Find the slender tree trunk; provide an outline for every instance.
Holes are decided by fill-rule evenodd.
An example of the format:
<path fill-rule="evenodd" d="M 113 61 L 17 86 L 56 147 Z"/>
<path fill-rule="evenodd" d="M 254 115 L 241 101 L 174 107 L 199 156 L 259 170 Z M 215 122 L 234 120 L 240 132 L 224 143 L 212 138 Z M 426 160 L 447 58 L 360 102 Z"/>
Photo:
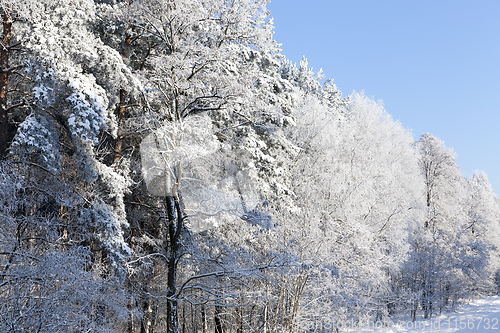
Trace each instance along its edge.
<path fill-rule="evenodd" d="M 8 91 L 9 69 L 9 61 L 12 25 L 12 20 L 9 14 L 4 11 L 2 14 L 3 24 L 2 43 L 0 53 L 0 157 L 5 156 L 10 139 L 8 119 L 8 109 L 7 105 L 8 101 L 7 96 Z"/>
<path fill-rule="evenodd" d="M 167 246 L 168 250 L 167 275 L 167 285 L 168 289 L 167 294 L 168 297 L 174 297 L 176 290 L 176 282 L 177 264 L 181 254 L 181 242 L 180 238 L 184 220 L 180 202 L 178 196 L 167 196 L 165 198 L 168 221 L 168 242 Z M 167 333 L 178 333 L 179 329 L 178 324 L 178 304 L 177 300 L 172 298 L 167 301 Z"/>
<path fill-rule="evenodd" d="M 267 333 L 268 321 L 268 302 L 266 299 L 266 304 L 264 310 L 264 333 Z M 266 294 L 268 294 L 267 291 L 267 284 L 266 287 Z"/>
<path fill-rule="evenodd" d="M 141 329 L 141 333 L 152 333 L 152 309 L 150 300 L 146 300 L 144 301 L 143 312 L 144 312 L 142 322 Z"/>
<path fill-rule="evenodd" d="M 257 318 L 254 322 L 254 314 L 256 307 L 254 304 L 250 309 L 249 318 L 249 325 L 250 329 L 252 329 L 256 330 L 258 326 L 258 320 Z"/>
<path fill-rule="evenodd" d="M 135 307 L 135 302 L 134 298 L 131 298 L 130 302 L 128 307 L 130 312 L 129 311 L 128 329 L 127 333 L 134 333 L 136 332 L 135 328 L 135 324 L 133 311 Z"/>
<path fill-rule="evenodd" d="M 238 313 L 238 324 L 239 322 L 237 333 L 243 333 L 244 331 L 244 310 L 243 306 L 241 306 L 237 309 Z"/>
<path fill-rule="evenodd" d="M 123 119 L 125 115 L 125 111 L 127 107 L 125 101 L 126 101 L 127 93 L 124 89 L 120 89 L 120 97 L 119 95 L 120 100 L 117 106 L 116 110 L 116 114 L 118 118 L 118 129 L 116 142 L 114 150 L 114 154 L 113 163 L 116 165 L 121 158 L 122 154 L 123 134 L 124 135 L 122 123 Z"/>
<path fill-rule="evenodd" d="M 186 309 L 185 305 L 183 305 L 182 310 L 182 318 L 183 322 L 182 323 L 182 333 L 186 333 Z"/>
<path fill-rule="evenodd" d="M 197 325 L 196 316 L 195 318 L 196 313 L 192 304 L 190 305 L 191 311 L 191 324 L 193 331 L 194 332 L 198 332 Z"/>
<path fill-rule="evenodd" d="M 215 306 L 214 318 L 215 328 L 215 333 L 223 333 L 222 320 L 221 321 L 222 307 L 220 306 Z"/>
<path fill-rule="evenodd" d="M 202 321 L 202 332 L 205 333 L 206 333 L 207 329 L 207 320 L 206 316 L 205 307 L 203 304 L 201 309 Z"/>

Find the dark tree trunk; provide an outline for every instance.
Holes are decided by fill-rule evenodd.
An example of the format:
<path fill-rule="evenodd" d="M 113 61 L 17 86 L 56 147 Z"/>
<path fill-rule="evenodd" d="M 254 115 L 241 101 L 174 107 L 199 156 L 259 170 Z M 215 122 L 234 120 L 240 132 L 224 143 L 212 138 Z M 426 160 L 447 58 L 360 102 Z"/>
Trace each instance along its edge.
<path fill-rule="evenodd" d="M 12 23 L 11 17 L 7 12 L 2 12 L 3 26 L 2 43 L 0 53 L 0 157 L 4 157 L 9 144 L 10 138 L 8 118 L 8 108 L 7 104 L 8 102 L 7 95 L 8 91 L 9 67 L 9 61 L 11 37 Z"/>
<path fill-rule="evenodd" d="M 198 330 L 197 323 L 195 315 L 196 315 L 193 305 L 192 304 L 190 305 L 191 311 L 191 325 L 194 332 L 198 332 Z"/>
<path fill-rule="evenodd" d="M 183 305 L 182 310 L 182 333 L 186 333 L 186 309 L 185 305 Z"/>
<path fill-rule="evenodd" d="M 116 114 L 118 118 L 118 129 L 116 142 L 114 150 L 114 154 L 113 163 L 116 164 L 121 159 L 122 153 L 123 135 L 124 135 L 122 122 L 125 115 L 125 111 L 127 107 L 125 101 L 126 101 L 127 93 L 124 89 L 120 89 L 120 97 L 119 95 L 120 100 L 117 106 L 116 110 Z"/>
<path fill-rule="evenodd" d="M 167 275 L 167 288 L 168 286 L 167 296 L 171 297 L 167 302 L 167 333 L 178 333 L 179 329 L 178 324 L 178 303 L 175 298 L 176 290 L 176 277 L 178 260 L 181 254 L 181 242 L 180 238 L 184 220 L 180 202 L 178 196 L 167 196 L 165 198 L 168 221 L 168 242 L 167 246 L 168 250 Z"/>
<path fill-rule="evenodd" d="M 203 304 L 201 309 L 202 323 L 202 333 L 206 333 L 207 329 L 207 320 L 206 316 L 205 307 Z"/>
<path fill-rule="evenodd" d="M 242 306 L 238 308 L 237 307 L 237 311 L 238 317 L 237 315 L 238 320 L 238 324 L 237 333 L 244 333 L 244 310 Z"/>
<path fill-rule="evenodd" d="M 135 323 L 133 311 L 135 308 L 135 300 L 132 298 L 130 301 L 129 305 L 128 307 L 130 312 L 129 315 L 128 324 L 127 333 L 134 333 L 136 332 L 135 327 Z"/>
<path fill-rule="evenodd" d="M 215 333 L 223 333 L 222 320 L 221 321 L 222 307 L 220 306 L 215 306 L 214 320 L 215 324 Z"/>

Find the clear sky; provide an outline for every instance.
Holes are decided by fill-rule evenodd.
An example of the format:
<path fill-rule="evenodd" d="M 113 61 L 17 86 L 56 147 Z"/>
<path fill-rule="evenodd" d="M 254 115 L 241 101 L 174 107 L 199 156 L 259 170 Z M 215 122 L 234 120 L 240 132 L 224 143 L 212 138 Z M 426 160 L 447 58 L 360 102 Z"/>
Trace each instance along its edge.
<path fill-rule="evenodd" d="M 415 140 L 423 133 L 428 132 L 441 139 L 458 154 L 457 163 L 468 178 L 477 170 L 486 172 L 495 192 L 500 196 L 500 0 L 272 0 L 268 6 L 275 23 L 275 40 L 282 44 L 282 52 L 290 60 L 298 63 L 304 54 L 315 71 L 322 69 L 327 78 L 332 78 L 344 96 L 356 91 L 364 91 L 366 95 L 382 101 L 387 111 L 406 128 L 411 129 Z"/>

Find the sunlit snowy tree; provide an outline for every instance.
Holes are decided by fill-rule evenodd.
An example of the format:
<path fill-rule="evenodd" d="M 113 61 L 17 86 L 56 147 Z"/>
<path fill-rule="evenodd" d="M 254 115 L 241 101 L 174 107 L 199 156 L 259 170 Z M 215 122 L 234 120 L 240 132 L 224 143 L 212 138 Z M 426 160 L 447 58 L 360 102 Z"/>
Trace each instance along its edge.
<path fill-rule="evenodd" d="M 335 312 L 337 320 L 380 319 L 403 312 L 429 317 L 473 295 L 494 292 L 500 269 L 498 252 L 499 202 L 485 175 L 477 174 L 466 181 L 455 162 L 455 154 L 433 135 L 425 134 L 418 142 L 376 102 L 358 93 L 343 97 L 335 84 L 310 68 L 305 57 L 297 65 L 286 59 L 273 37 L 273 22 L 266 7 L 268 0 L 39 0 L 0 0 L 3 25 L 0 55 L 0 213 L 4 221 L 0 226 L 0 328 L 5 331 L 112 331 L 129 332 L 246 331 L 291 332 Z"/>
<path fill-rule="evenodd" d="M 46 169 L 35 164 L 25 165 L 3 162 L 0 167 L 0 194 L 2 223 L 0 229 L 0 330 L 7 332 L 29 331 L 78 332 L 89 330 L 112 331 L 126 314 L 126 308 L 121 295 L 117 293 L 113 279 L 102 278 L 101 265 L 92 265 L 90 248 L 84 245 L 89 241 L 88 225 L 80 222 L 78 216 L 79 207 L 84 199 L 70 186 Z"/>
<path fill-rule="evenodd" d="M 421 307 L 424 318 L 430 318 L 435 314 L 441 312 L 443 308 L 456 306 L 456 302 L 470 293 L 477 292 L 484 287 L 483 281 L 487 278 L 485 274 L 485 268 L 488 261 L 488 246 L 486 238 L 477 236 L 470 229 L 475 219 L 467 205 L 468 190 L 466 181 L 455 162 L 456 158 L 454 152 L 450 149 L 445 147 L 444 143 L 426 132 L 416 144 L 419 154 L 419 167 L 425 182 L 424 195 L 427 209 L 425 217 L 412 232 L 411 239 L 412 253 L 407 266 L 403 272 L 403 277 L 408 280 L 407 286 L 418 294 L 413 305 L 412 313 L 414 318 Z"/>

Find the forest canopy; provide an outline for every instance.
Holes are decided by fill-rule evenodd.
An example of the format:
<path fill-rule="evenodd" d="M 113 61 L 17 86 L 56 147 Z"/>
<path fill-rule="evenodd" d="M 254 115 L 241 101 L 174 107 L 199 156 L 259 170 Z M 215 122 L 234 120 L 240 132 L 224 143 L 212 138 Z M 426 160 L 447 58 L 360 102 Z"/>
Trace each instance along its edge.
<path fill-rule="evenodd" d="M 344 97 L 332 81 L 309 68 L 305 57 L 298 65 L 288 61 L 273 38 L 273 22 L 263 0 L 0 0 L 3 24 L 0 69 L 0 332 L 17 332 L 329 332 L 325 319 L 336 322 L 404 318 L 431 318 L 470 299 L 500 293 L 500 202 L 483 172 L 465 179 L 456 163 L 456 154 L 434 135 L 425 133 L 417 140 L 377 102 L 357 92 Z"/>

